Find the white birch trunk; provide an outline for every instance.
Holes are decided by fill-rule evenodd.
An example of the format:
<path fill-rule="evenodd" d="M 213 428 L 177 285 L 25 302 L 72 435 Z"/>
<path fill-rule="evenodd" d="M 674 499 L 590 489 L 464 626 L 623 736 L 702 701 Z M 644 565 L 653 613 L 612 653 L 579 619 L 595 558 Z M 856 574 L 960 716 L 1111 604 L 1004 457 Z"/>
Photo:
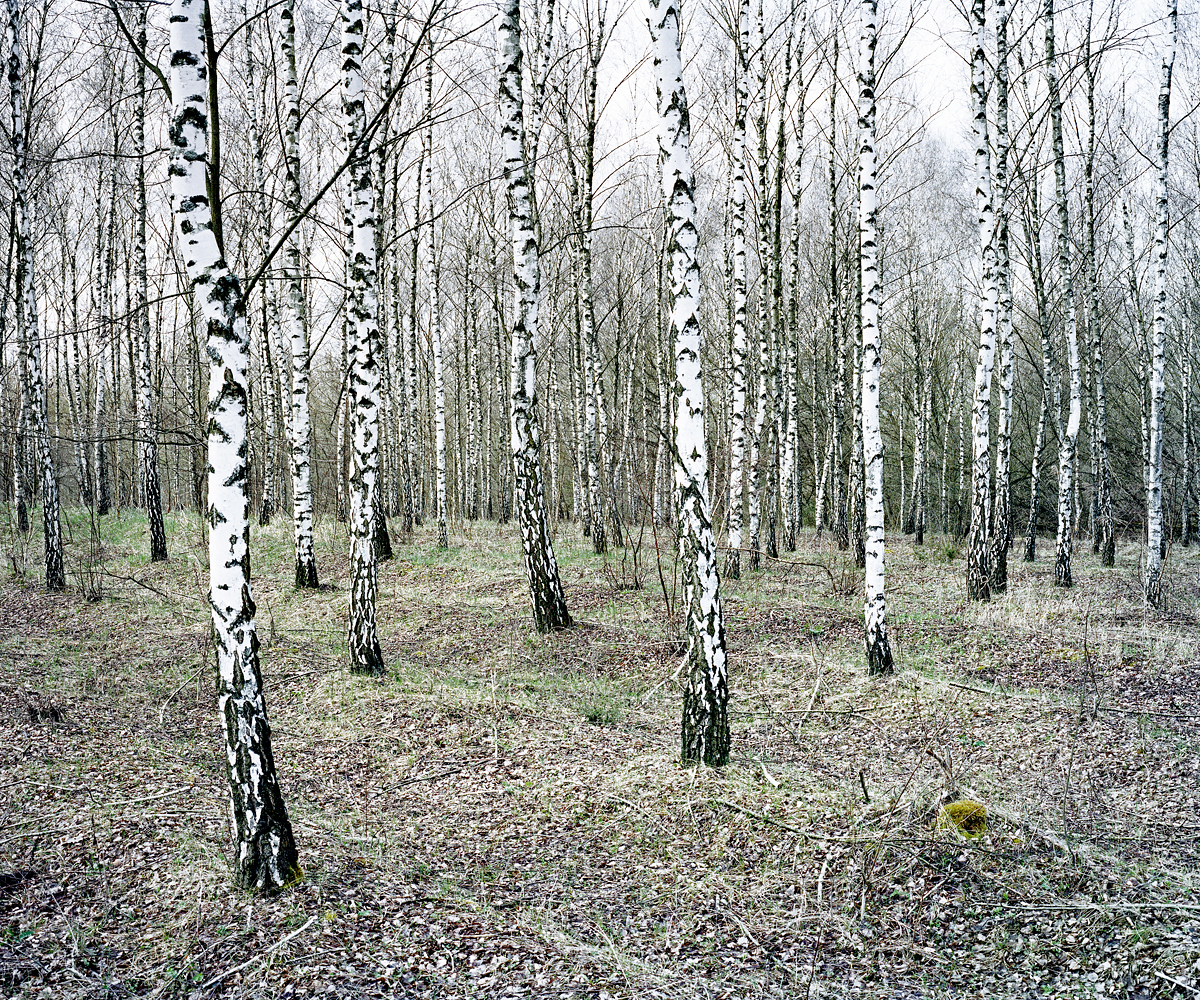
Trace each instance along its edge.
<path fill-rule="evenodd" d="M 1064 331 L 1070 380 L 1070 403 L 1067 423 L 1062 436 L 1059 460 L 1059 497 L 1055 568 L 1055 586 L 1072 586 L 1071 562 L 1073 529 L 1072 510 L 1077 441 L 1081 412 L 1081 383 L 1068 211 L 1062 121 L 1062 109 L 1055 53 L 1054 24 L 1054 0 L 1046 0 L 1044 12 L 1045 30 L 1045 73 L 1048 87 L 1052 133 L 1058 228 L 1058 255 L 1059 279 L 1064 301 Z"/>
<path fill-rule="evenodd" d="M 436 489 L 438 544 L 439 549 L 448 549 L 448 520 L 446 482 L 447 468 L 445 414 L 445 393 L 442 354 L 442 336 L 435 240 L 436 216 L 434 210 L 432 184 L 433 141 L 432 118 L 433 52 L 431 42 L 427 65 L 425 119 L 428 124 L 425 131 L 424 182 L 426 222 L 425 245 L 425 274 L 428 297 L 428 328 L 431 346 L 434 380 Z"/>
<path fill-rule="evenodd" d="M 732 390 L 730 421 L 730 478 L 729 537 L 726 573 L 732 580 L 740 577 L 744 501 L 747 485 L 745 459 L 746 437 L 747 347 L 746 222 L 746 118 L 749 99 L 749 64 L 750 0 L 739 0 L 734 59 L 735 77 L 730 204 L 731 208 L 733 329 L 731 366 Z"/>
<path fill-rule="evenodd" d="M 659 116 L 659 154 L 668 238 L 670 323 L 675 359 L 673 452 L 688 646 L 684 667 L 687 675 L 682 722 L 682 759 L 686 763 L 720 766 L 727 762 L 730 745 L 726 651 L 715 540 L 710 515 L 700 346 L 698 237 L 690 148 L 690 123 L 681 62 L 679 10 L 675 0 L 650 0 L 650 29 L 653 41 Z"/>
<path fill-rule="evenodd" d="M 973 0 L 971 9 L 972 57 L 971 97 L 975 145 L 976 190 L 975 196 L 982 268 L 980 309 L 981 318 L 972 421 L 973 456 L 971 513 L 967 562 L 967 593 L 969 600 L 990 600 L 990 549 L 988 531 L 988 501 L 990 482 L 990 390 L 996 342 L 996 325 L 998 296 L 990 154 L 988 139 L 985 38 L 985 0 Z"/>
<path fill-rule="evenodd" d="M 877 196 L 875 65 L 877 0 L 862 0 L 858 60 L 859 116 L 859 214 L 862 338 L 863 343 L 861 401 L 865 512 L 865 651 L 870 675 L 892 673 L 893 661 L 886 629 L 883 469 L 883 446 L 879 416 L 882 337 L 879 322 L 880 281 L 877 236 Z"/>
<path fill-rule="evenodd" d="M 313 503 L 311 477 L 312 441 L 308 394 L 310 359 L 307 314 L 302 282 L 300 236 L 297 224 L 301 208 L 299 139 L 300 111 L 295 49 L 294 0 L 283 0 L 281 11 L 280 43 L 285 72 L 284 95 L 286 112 L 284 138 L 285 167 L 284 190 L 288 225 L 294 227 L 286 243 L 283 268 L 287 297 L 286 321 L 292 361 L 290 402 L 291 462 L 295 558 L 295 584 L 297 588 L 316 588 L 319 584 L 313 539 Z"/>
<path fill-rule="evenodd" d="M 525 158 L 521 36 L 519 0 L 504 0 L 498 29 L 501 53 L 499 91 L 504 172 L 509 197 L 517 307 L 511 323 L 511 436 L 518 512 L 535 627 L 543 632 L 571 625 L 550 536 L 540 464 L 540 441 L 537 406 L 536 357 L 540 295 L 540 267 L 538 239 L 535 230 L 530 173 Z"/>
<path fill-rule="evenodd" d="M 95 262 L 96 266 L 95 289 L 99 343 L 97 353 L 94 425 L 94 472 L 96 511 L 101 517 L 111 510 L 111 484 L 107 450 L 109 395 L 109 370 L 111 366 L 111 325 L 109 315 L 109 300 L 105 253 L 103 193 L 104 187 L 104 172 L 102 164 L 98 169 L 98 183 L 96 203 L 97 222 Z"/>
<path fill-rule="evenodd" d="M 139 396 L 138 417 L 145 502 L 148 517 L 151 561 L 165 561 L 168 556 L 162 508 L 156 437 L 154 429 L 150 355 L 150 324 L 147 279 L 147 244 L 146 239 L 147 205 L 145 170 L 146 145 L 145 140 L 145 65 L 139 60 L 137 70 L 138 91 L 135 112 L 135 140 L 137 155 L 137 179 L 138 205 L 135 249 L 136 261 L 138 356 L 137 389 Z M 148 5 L 143 4 L 138 6 L 137 37 L 140 48 L 145 51 Z"/>
<path fill-rule="evenodd" d="M 172 151 L 170 173 L 176 235 L 193 296 L 198 299 L 208 330 L 209 383 L 208 402 L 208 503 L 210 598 L 218 672 L 218 708 L 225 725 L 227 767 L 236 844 L 235 877 L 239 887 L 266 890 L 282 887 L 299 877 L 298 856 L 275 770 L 261 678 L 250 581 L 247 441 L 249 340 L 240 285 L 222 259 L 214 233 L 206 184 L 207 154 L 207 72 L 202 30 L 204 0 L 173 0 L 171 11 L 171 88 L 174 100 L 170 131 Z"/>
<path fill-rule="evenodd" d="M 365 126 L 364 85 L 362 67 L 364 36 L 363 0 L 341 0 L 341 97 L 346 155 L 352 159 L 347 178 L 344 218 L 347 246 L 347 334 L 351 335 L 348 378 L 353 442 L 349 480 L 351 543 L 351 586 L 348 642 L 351 671 L 380 675 L 385 669 L 376 629 L 377 564 L 376 551 L 376 507 L 378 500 L 379 414 L 378 313 L 375 204 L 369 153 L 359 148 Z"/>
<path fill-rule="evenodd" d="M 758 140 L 755 164 L 757 173 L 758 217 L 758 361 L 756 404 L 751 440 L 751 477 L 749 503 L 749 532 L 750 568 L 757 571 L 760 567 L 762 548 L 760 536 L 765 483 L 769 481 L 763 470 L 763 430 L 769 417 L 771 384 L 769 286 L 770 241 L 767 214 L 768 192 L 767 135 L 767 107 L 768 99 L 765 68 L 765 47 L 762 0 L 758 0 L 755 11 L 754 37 L 757 69 L 756 73 L 758 112 L 756 127 Z"/>
<path fill-rule="evenodd" d="M 40 334 L 35 285 L 35 258 L 27 188 L 28 162 L 28 137 L 26 132 L 23 99 L 25 66 L 22 45 L 22 20 L 20 0 L 8 0 L 9 34 L 8 76 L 12 114 L 13 194 L 16 212 L 17 306 L 18 344 L 22 354 L 21 375 L 23 409 L 22 418 L 28 420 L 28 434 L 32 436 L 40 479 L 47 590 L 64 590 L 66 585 L 60 517 L 58 484 L 52 452 L 45 387 L 42 374 Z"/>
<path fill-rule="evenodd" d="M 1008 75 L 1008 12 L 1005 0 L 995 0 L 997 56 L 995 78 L 997 99 L 996 166 L 995 176 L 998 313 L 1000 403 L 998 412 L 995 475 L 995 506 L 992 517 L 991 556 L 991 593 L 996 594 L 1006 593 L 1008 582 L 1007 562 L 1013 534 L 1011 507 L 1011 471 L 1014 358 L 1008 191 L 1009 128 L 1008 121 L 1009 86 Z"/>
<path fill-rule="evenodd" d="M 1150 390 L 1148 515 L 1147 552 L 1144 594 L 1147 605 L 1158 608 L 1162 601 L 1163 514 L 1162 510 L 1164 413 L 1166 396 L 1165 375 L 1167 289 L 1168 191 L 1168 158 L 1170 123 L 1170 96 L 1177 35 L 1177 0 L 1168 0 L 1169 42 L 1162 60 L 1160 87 L 1158 100 L 1159 132 L 1157 147 L 1156 226 L 1155 245 L 1156 276 Z"/>
<path fill-rule="evenodd" d="M 1181 319 L 1181 344 L 1182 356 L 1180 361 L 1184 443 L 1182 461 L 1181 508 L 1181 543 L 1185 548 L 1190 545 L 1192 537 L 1192 472 L 1191 457 L 1193 448 L 1191 395 L 1193 340 L 1192 329 L 1185 314 Z"/>

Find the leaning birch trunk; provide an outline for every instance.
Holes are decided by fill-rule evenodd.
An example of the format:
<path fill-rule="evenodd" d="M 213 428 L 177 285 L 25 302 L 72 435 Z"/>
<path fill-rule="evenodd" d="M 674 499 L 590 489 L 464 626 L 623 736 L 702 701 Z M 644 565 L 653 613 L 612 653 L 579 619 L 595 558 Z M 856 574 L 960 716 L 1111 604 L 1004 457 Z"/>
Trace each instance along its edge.
<path fill-rule="evenodd" d="M 206 322 L 209 364 L 208 423 L 208 504 L 210 601 L 217 658 L 219 712 L 225 724 L 227 769 L 236 842 L 235 879 L 239 887 L 266 890 L 282 887 L 300 876 L 296 846 L 277 779 L 259 667 L 258 648 L 250 583 L 247 439 L 249 339 L 240 285 L 223 260 L 214 232 L 206 185 L 207 155 L 207 71 L 202 30 L 204 0 L 173 0 L 171 19 L 171 88 L 174 100 L 170 129 L 172 198 L 177 239 L 193 296 L 197 297 Z"/>
<path fill-rule="evenodd" d="M 992 517 L 991 552 L 991 593 L 1004 594 L 1008 585 L 1008 557 L 1013 535 L 1011 504 L 1011 469 L 1014 360 L 1008 186 L 1009 133 L 1008 116 L 1008 14 L 1005 0 L 997 0 L 995 9 L 997 58 L 995 77 L 997 101 L 996 168 L 995 173 L 997 270 L 1000 404 L 998 413 L 995 476 L 995 505 Z"/>
<path fill-rule="evenodd" d="M 1052 133 L 1058 228 L 1058 255 L 1059 279 L 1064 299 L 1065 321 L 1064 325 L 1071 389 L 1068 420 L 1061 441 L 1059 463 L 1059 500 L 1054 585 L 1065 587 L 1072 586 L 1071 558 L 1072 550 L 1072 496 L 1081 405 L 1081 380 L 1078 350 L 1062 126 L 1062 107 L 1055 56 L 1054 23 L 1054 0 L 1046 0 L 1044 16 L 1045 24 L 1045 72 L 1048 90 Z"/>
<path fill-rule="evenodd" d="M 347 181 L 344 220 L 348 253 L 347 334 L 352 335 L 347 380 L 353 411 L 351 415 L 353 444 L 349 479 L 351 542 L 351 585 L 348 642 L 351 671 L 379 675 L 385 669 L 376 629 L 377 564 L 375 539 L 378 483 L 379 425 L 378 305 L 374 191 L 369 153 L 361 148 L 365 126 L 364 85 L 362 67 L 364 29 L 362 0 L 342 0 L 340 11 L 342 23 L 341 42 L 342 65 L 341 96 L 347 158 L 351 160 Z"/>
<path fill-rule="evenodd" d="M 749 36 L 750 0 L 740 0 L 738 7 L 737 36 L 735 40 L 735 103 L 730 200 L 732 240 L 732 292 L 733 326 L 731 367 L 732 391 L 730 422 L 730 472 L 729 537 L 726 572 L 731 579 L 739 579 L 744 500 L 747 483 L 745 459 L 746 441 L 747 337 L 746 231 L 746 117 L 749 98 Z"/>
<path fill-rule="evenodd" d="M 967 593 L 969 600 L 990 600 L 990 549 L 988 533 L 988 505 L 990 470 L 990 390 L 996 341 L 996 322 L 998 297 L 990 157 L 987 122 L 985 34 L 985 0 L 973 0 L 971 11 L 973 46 L 971 89 L 975 151 L 976 185 L 975 197 L 982 266 L 982 282 L 980 306 L 981 322 L 972 419 L 973 454 L 971 508 L 967 563 Z"/>
<path fill-rule="evenodd" d="M 892 673 L 893 661 L 886 630 L 883 476 L 883 445 L 879 419 L 879 402 L 882 340 L 879 322 L 880 285 L 877 236 L 877 160 L 875 146 L 876 119 L 874 58 L 877 38 L 876 20 L 877 0 L 862 0 L 858 68 L 859 106 L 859 212 L 862 338 L 863 351 L 862 362 L 861 404 L 865 507 L 865 651 L 870 675 Z"/>
<path fill-rule="evenodd" d="M 16 250 L 17 260 L 17 316 L 19 349 L 24 356 L 21 366 L 23 417 L 29 418 L 28 431 L 33 440 L 40 477 L 47 590 L 63 590 L 66 584 L 60 519 L 58 486 L 51 445 L 46 396 L 41 367 L 41 350 L 34 276 L 35 262 L 27 190 L 28 146 L 24 120 L 23 89 L 22 15 L 19 0 L 8 0 L 10 48 L 7 68 L 12 112 L 13 191 L 17 220 Z"/>
<path fill-rule="evenodd" d="M 715 540 L 710 517 L 700 354 L 698 237 L 690 148 L 690 125 L 680 52 L 679 10 L 675 0 L 650 0 L 650 29 L 653 41 L 659 116 L 659 154 L 668 238 L 670 323 L 677 372 L 672 390 L 676 400 L 672 447 L 687 625 L 686 681 L 682 723 L 682 758 L 684 763 L 720 766 L 728 761 L 730 745 L 726 651 Z"/>
<path fill-rule="evenodd" d="M 542 633 L 571 625 L 549 531 L 540 464 L 540 439 L 537 408 L 536 351 L 540 297 L 540 267 L 538 239 L 534 227 L 531 181 L 525 159 L 520 12 L 519 0 L 505 0 L 498 28 L 501 54 L 499 97 L 505 180 L 509 197 L 517 307 L 511 325 L 511 435 L 518 514 L 535 626 Z"/>
<path fill-rule="evenodd" d="M 1147 556 L 1144 595 L 1148 605 L 1158 608 L 1162 599 L 1163 511 L 1162 512 L 1166 334 L 1168 207 L 1168 151 L 1170 120 L 1170 97 L 1177 28 L 1177 0 L 1168 0 L 1169 45 L 1162 61 L 1160 90 L 1158 101 L 1159 123 L 1155 253 L 1156 271 L 1150 391 L 1150 450 L 1147 524 Z"/>
<path fill-rule="evenodd" d="M 313 502 L 311 482 L 312 443 L 308 393 L 310 358 L 306 305 L 302 283 L 300 237 L 298 223 L 301 210 L 299 142 L 300 110 L 295 48 L 294 0 L 282 0 L 280 38 L 281 52 L 285 68 L 284 190 L 288 225 L 293 228 L 286 242 L 283 267 L 287 298 L 287 324 L 292 356 L 291 389 L 291 456 L 296 588 L 317 588 L 318 578 L 313 539 Z"/>

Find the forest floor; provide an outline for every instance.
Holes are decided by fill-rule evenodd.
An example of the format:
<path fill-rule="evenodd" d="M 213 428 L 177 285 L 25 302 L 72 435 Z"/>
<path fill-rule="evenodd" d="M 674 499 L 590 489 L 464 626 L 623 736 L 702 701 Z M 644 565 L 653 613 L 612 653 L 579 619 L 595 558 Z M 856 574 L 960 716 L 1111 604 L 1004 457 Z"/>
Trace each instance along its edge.
<path fill-rule="evenodd" d="M 194 516 L 170 517 L 170 563 L 148 564 L 144 520 L 134 512 L 107 517 L 97 550 L 84 512 L 71 511 L 68 594 L 48 596 L 39 586 L 40 539 L 3 542 L 7 568 L 0 589 L 0 995 L 27 997 L 950 997 L 1187 997 L 1200 995 L 1200 671 L 1196 556 L 1177 548 L 1168 555 L 1169 611 L 1147 615 L 1140 599 L 1137 543 L 1120 545 L 1116 570 L 1101 570 L 1086 544 L 1076 549 L 1074 589 L 1052 588 L 1051 541 L 1032 565 L 1013 559 L 1008 595 L 983 606 L 965 602 L 960 545 L 889 535 L 889 616 L 896 675 L 869 680 L 861 657 L 861 577 L 827 539 L 805 534 L 799 553 L 723 586 L 731 669 L 733 761 L 721 770 L 681 768 L 678 757 L 680 694 L 669 546 L 660 579 L 651 530 L 643 531 L 636 572 L 631 551 L 598 558 L 569 523 L 555 541 L 576 628 L 546 637 L 532 631 L 516 530 L 483 522 L 457 526 L 449 552 L 438 552 L 428 525 L 381 569 L 378 620 L 389 672 L 381 681 L 350 676 L 344 662 L 348 567 L 343 525 L 318 526 L 319 593 L 295 592 L 287 521 L 254 532 L 255 595 L 276 761 L 302 856 L 303 881 L 272 898 L 232 890 L 221 740 L 215 716 L 202 532 Z M 936 825 L 939 805 L 958 797 L 987 806 L 987 834 L 972 840 Z"/>

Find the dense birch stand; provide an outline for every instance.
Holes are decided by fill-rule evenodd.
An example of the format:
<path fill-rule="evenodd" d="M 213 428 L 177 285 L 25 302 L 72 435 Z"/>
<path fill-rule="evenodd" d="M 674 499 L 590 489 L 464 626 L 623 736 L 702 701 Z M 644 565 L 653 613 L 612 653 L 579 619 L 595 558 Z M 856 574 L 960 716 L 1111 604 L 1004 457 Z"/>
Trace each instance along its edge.
<path fill-rule="evenodd" d="M 299 876 L 297 851 L 275 770 L 259 665 L 254 603 L 250 587 L 249 533 L 248 394 L 249 340 L 240 285 L 225 263 L 214 232 L 207 188 L 207 69 L 203 36 L 204 0 L 173 0 L 171 11 L 171 190 L 178 246 L 192 292 L 198 300 L 207 328 L 207 354 L 209 358 L 208 423 L 208 504 L 210 599 L 218 672 L 218 707 L 225 726 L 227 763 L 235 841 L 235 880 L 243 888 L 278 889 Z"/>
<path fill-rule="evenodd" d="M 1147 497 L 1147 554 L 1144 593 L 1147 604 L 1157 608 L 1162 599 L 1163 516 L 1162 508 L 1164 411 L 1166 399 L 1165 369 L 1167 288 L 1168 191 L 1168 157 L 1170 126 L 1170 96 L 1177 35 L 1177 0 L 1168 0 L 1169 41 L 1162 60 L 1160 89 L 1158 98 L 1159 132 L 1157 144 L 1157 164 L 1155 253 L 1156 269 L 1150 387 L 1149 466 Z"/>
<path fill-rule="evenodd" d="M 34 441 L 41 483 L 46 586 L 50 590 L 63 590 L 66 584 L 60 518 L 58 485 L 53 460 L 45 388 L 41 368 L 41 346 L 34 276 L 35 264 L 27 191 L 28 151 L 24 113 L 23 76 L 25 69 L 21 40 L 22 24 L 20 0 L 8 0 L 8 22 L 9 50 L 7 67 L 12 117 L 13 186 L 17 228 L 16 233 L 16 307 L 19 343 L 22 420 Z"/>
<path fill-rule="evenodd" d="M 291 230 L 285 245 L 283 269 L 284 273 L 287 326 L 292 358 L 290 444 L 293 502 L 294 541 L 296 558 L 295 583 L 298 588 L 317 588 L 319 584 L 313 538 L 313 500 L 311 484 L 311 427 L 308 396 L 310 357 L 307 315 L 302 279 L 299 221 L 301 205 L 299 139 L 300 109 L 295 47 L 294 0 L 284 0 L 280 15 L 280 45 L 285 74 L 284 95 L 286 113 L 284 132 L 284 189 L 286 220 Z"/>
<path fill-rule="evenodd" d="M 369 152 L 359 149 L 366 124 L 362 67 L 364 26 L 363 0 L 343 0 L 341 7 L 342 102 L 347 156 L 351 161 L 347 176 L 344 222 L 347 228 L 347 335 L 352 338 L 347 382 L 352 410 L 353 451 L 349 480 L 351 543 L 351 586 L 348 640 L 351 671 L 379 675 L 385 670 L 376 627 L 376 607 L 378 563 L 376 556 L 376 512 L 378 485 L 380 385 L 378 354 L 378 314 L 375 205 Z"/>
<path fill-rule="evenodd" d="M 540 266 L 538 241 L 534 226 L 531 181 L 525 157 L 521 32 L 519 0 L 504 0 L 498 27 L 500 53 L 499 98 L 505 181 L 507 185 L 514 260 L 515 310 L 510 326 L 512 341 L 510 392 L 511 404 L 510 423 L 515 481 L 515 499 L 530 590 L 535 627 L 542 632 L 571 626 L 551 540 L 540 463 L 540 438 L 537 409 L 536 351 L 540 297 Z"/>
<path fill-rule="evenodd" d="M 969 599 L 985 601 L 990 599 L 989 493 L 990 489 L 990 391 L 996 343 L 998 294 L 990 156 L 987 120 L 985 32 L 985 0 L 973 0 L 971 10 L 972 48 L 971 100 L 976 147 L 975 156 L 976 181 L 975 196 L 982 267 L 980 312 L 981 324 L 975 384 L 972 429 L 973 452 L 971 510 L 967 559 L 967 594 Z"/>
<path fill-rule="evenodd" d="M 879 418 L 879 399 L 882 364 L 879 316 L 880 279 L 878 254 L 875 65 L 877 0 L 862 0 L 858 59 L 859 115 L 859 212 L 862 342 L 861 421 L 864 471 L 865 525 L 865 643 L 869 674 L 884 674 L 893 672 L 893 659 L 886 631 L 883 468 L 883 446 Z"/>
<path fill-rule="evenodd" d="M 666 215 L 670 321 L 675 360 L 673 449 L 675 494 L 679 517 L 679 540 L 687 622 L 686 675 L 682 723 L 682 759 L 686 763 L 720 766 L 727 762 L 730 748 L 727 665 L 716 546 L 709 505 L 700 351 L 698 234 L 690 146 L 690 123 L 682 70 L 678 0 L 650 0 L 649 24 L 653 42 L 659 116 L 659 142 L 663 197 Z"/>
<path fill-rule="evenodd" d="M 1079 426 L 1081 413 L 1081 382 L 1071 250 L 1062 119 L 1062 107 L 1055 53 L 1054 24 L 1054 0 L 1046 0 L 1044 11 L 1045 43 L 1045 74 L 1048 92 L 1052 134 L 1058 232 L 1057 247 L 1058 267 L 1064 313 L 1064 331 L 1070 380 L 1070 399 L 1067 423 L 1061 437 L 1059 461 L 1059 501 L 1054 582 L 1056 586 L 1070 587 L 1073 581 L 1071 567 L 1073 528 L 1071 513 Z"/>

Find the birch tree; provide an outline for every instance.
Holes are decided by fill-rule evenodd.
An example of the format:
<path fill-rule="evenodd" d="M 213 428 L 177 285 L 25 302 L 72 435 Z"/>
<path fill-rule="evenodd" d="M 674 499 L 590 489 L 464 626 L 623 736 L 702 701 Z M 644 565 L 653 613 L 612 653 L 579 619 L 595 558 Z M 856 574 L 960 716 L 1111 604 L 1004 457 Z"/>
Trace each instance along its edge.
<path fill-rule="evenodd" d="M 311 482 L 312 443 L 309 404 L 309 378 L 310 360 L 308 326 L 302 276 L 299 224 L 301 205 L 299 137 L 300 121 L 299 91 L 296 65 L 294 0 L 283 0 L 280 16 L 280 46 L 285 75 L 284 86 L 285 119 L 284 124 L 284 191 L 286 220 L 291 230 L 285 244 L 283 269 L 287 304 L 286 314 L 292 361 L 291 382 L 291 466 L 293 489 L 293 520 L 296 561 L 295 582 L 297 588 L 317 588 L 319 584 L 313 540 L 313 500 Z"/>
<path fill-rule="evenodd" d="M 980 334 L 972 419 L 973 454 L 971 508 L 967 563 L 967 592 L 969 600 L 990 600 L 990 549 L 988 531 L 988 501 L 990 485 L 990 391 L 995 350 L 998 294 L 994 237 L 995 223 L 992 195 L 990 149 L 988 140 L 985 37 L 986 27 L 985 0 L 972 0 L 971 13 L 972 43 L 971 101 L 975 147 L 975 197 L 981 261 Z"/>
<path fill-rule="evenodd" d="M 276 773 L 259 664 L 254 602 L 251 595 L 249 547 L 248 387 L 249 339 L 240 284 L 225 263 L 215 233 L 206 177 L 208 165 L 208 68 L 203 37 L 204 0 L 172 0 L 170 26 L 172 116 L 170 124 L 172 202 L 176 234 L 191 293 L 198 300 L 206 326 L 209 364 L 208 419 L 208 506 L 210 598 L 218 673 L 218 710 L 225 727 L 226 758 L 235 840 L 235 880 L 241 888 L 267 890 L 281 887 L 300 877 L 297 850 Z M 20 0 L 8 0 L 11 14 Z"/>
<path fill-rule="evenodd" d="M 749 99 L 749 64 L 750 0 L 738 0 L 734 47 L 735 78 L 730 201 L 731 210 L 733 327 L 731 368 L 730 459 L 730 478 L 729 539 L 726 573 L 732 580 L 740 577 L 744 497 L 747 483 L 745 459 L 746 431 L 747 351 L 746 219 L 746 118 Z"/>
<path fill-rule="evenodd" d="M 347 331 L 351 338 L 348 379 L 353 426 L 352 464 L 349 480 L 351 537 L 351 586 L 348 640 L 351 671 L 381 675 L 385 666 L 376 631 L 377 562 L 375 540 L 378 481 L 380 385 L 378 350 L 378 314 L 375 205 L 369 152 L 358 150 L 365 126 L 363 66 L 364 16 L 362 0 L 341 0 L 341 96 L 346 154 L 351 161 L 347 174 L 344 216 L 347 246 Z"/>
<path fill-rule="evenodd" d="M 1000 402 L 997 424 L 997 443 L 995 473 L 995 504 L 990 542 L 991 547 L 990 588 L 993 594 L 1005 593 L 1008 583 L 1007 559 L 1013 536 L 1011 505 L 1011 465 L 1014 365 L 1009 211 L 1008 198 L 1009 123 L 1008 36 L 1008 12 L 1005 0 L 996 0 L 995 8 L 997 49 L 995 76 L 997 118 L 996 141 L 996 234 L 997 320 L 1000 358 L 999 362 Z"/>
<path fill-rule="evenodd" d="M 1070 376 L 1070 401 L 1067 423 L 1061 439 L 1059 461 L 1059 500 L 1055 568 L 1055 586 L 1072 586 L 1071 562 L 1073 525 L 1071 515 L 1072 495 L 1081 407 L 1081 384 L 1071 252 L 1062 121 L 1062 108 L 1055 52 L 1054 0 L 1046 0 L 1044 11 L 1045 43 L 1045 67 L 1051 122 L 1058 230 L 1057 253 L 1060 286 L 1064 302 L 1064 332 Z"/>
<path fill-rule="evenodd" d="M 28 138 L 24 110 L 25 65 L 22 42 L 22 17 L 20 0 L 8 0 L 9 55 L 7 68 L 12 119 L 13 197 L 16 217 L 16 309 L 20 358 L 21 416 L 33 441 L 40 478 L 47 590 L 63 590 L 66 584 L 60 518 L 58 485 L 52 450 L 45 388 L 41 367 L 41 344 L 35 284 L 35 260 L 28 193 Z"/>
<path fill-rule="evenodd" d="M 146 226 L 147 222 L 147 201 L 145 167 L 146 68 L 144 62 L 137 60 L 137 93 L 135 111 L 135 139 L 137 155 L 137 216 L 135 240 L 135 264 L 137 295 L 138 368 L 137 373 L 138 405 L 137 409 L 145 503 L 149 524 L 151 561 L 165 561 L 168 556 L 162 509 L 157 447 L 154 425 L 154 398 L 151 376 L 150 316 L 148 299 Z M 146 48 L 147 18 L 148 5 L 141 3 L 138 7 L 137 42 L 139 50 L 144 52 Z"/>
<path fill-rule="evenodd" d="M 877 0 L 861 0 L 858 73 L 860 291 L 863 355 L 862 360 L 861 407 L 865 511 L 865 650 L 870 675 L 892 673 L 894 664 L 886 630 L 883 476 L 883 445 L 879 422 L 879 395 L 882 364 L 879 313 L 880 282 L 878 253 L 875 70 Z"/>
<path fill-rule="evenodd" d="M 662 170 L 662 193 L 666 216 L 670 323 L 675 362 L 673 439 L 675 496 L 679 514 L 679 540 L 687 624 L 686 674 L 682 726 L 682 758 L 685 763 L 721 766 L 728 761 L 730 745 L 726 651 L 715 540 L 709 506 L 700 347 L 698 234 L 690 146 L 690 121 L 680 53 L 680 24 L 677 0 L 650 0 L 649 25 L 653 43 L 659 119 L 659 158 Z"/>
<path fill-rule="evenodd" d="M 1093 3 L 1089 0 L 1084 56 L 1083 62 L 1086 81 L 1088 133 L 1085 163 L 1086 263 L 1086 277 L 1088 290 L 1089 324 L 1091 329 L 1094 430 L 1096 449 L 1097 480 L 1094 489 L 1096 493 L 1097 535 L 1101 566 L 1113 566 L 1115 561 L 1115 532 L 1112 504 L 1112 480 L 1110 463 L 1103 334 L 1100 303 L 1096 231 L 1095 191 L 1096 127 L 1095 92 L 1101 53 L 1092 54 L 1092 25 Z"/>
<path fill-rule="evenodd" d="M 541 277 L 538 240 L 534 225 L 531 178 L 526 160 L 523 103 L 520 0 L 504 0 L 498 27 L 500 48 L 499 95 L 505 183 L 508 191 L 516 299 L 510 330 L 512 340 L 510 394 L 510 424 L 515 480 L 515 495 L 535 626 L 542 633 L 572 625 L 566 605 L 550 535 L 540 463 L 540 437 L 538 420 L 536 366 Z"/>
<path fill-rule="evenodd" d="M 428 219 L 425 235 L 425 274 L 428 297 L 428 323 L 434 375 L 436 491 L 437 506 L 438 544 L 439 549 L 448 549 L 448 532 L 446 486 L 446 457 L 445 395 L 442 354 L 442 335 L 435 240 L 435 215 L 433 201 L 432 166 L 433 156 L 433 106 L 432 102 L 434 54 L 431 39 L 427 66 L 425 114 L 427 125 L 424 135 L 423 180 L 425 191 L 425 209 Z"/>
<path fill-rule="evenodd" d="M 1162 60 L 1158 101 L 1158 117 L 1155 255 L 1155 301 L 1150 386 L 1149 483 L 1147 493 L 1147 553 L 1144 594 L 1147 605 L 1159 607 L 1162 600 L 1163 514 L 1162 508 L 1164 411 L 1166 394 L 1165 375 L 1167 282 L 1168 196 L 1168 157 L 1170 126 L 1170 96 L 1177 35 L 1177 0 L 1168 0 L 1167 8 L 1169 39 Z"/>

